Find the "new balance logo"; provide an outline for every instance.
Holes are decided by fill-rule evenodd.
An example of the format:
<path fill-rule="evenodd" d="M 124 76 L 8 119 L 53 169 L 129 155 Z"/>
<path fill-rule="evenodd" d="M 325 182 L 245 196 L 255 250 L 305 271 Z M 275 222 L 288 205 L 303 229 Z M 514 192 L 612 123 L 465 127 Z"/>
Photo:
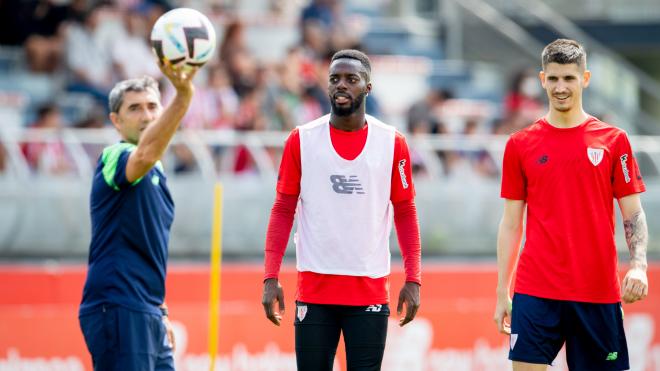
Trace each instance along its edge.
<path fill-rule="evenodd" d="M 611 352 L 607 354 L 606 361 L 613 361 L 617 360 L 618 356 L 618 352 Z"/>
<path fill-rule="evenodd" d="M 332 185 L 333 190 L 337 193 L 342 194 L 354 194 L 352 193 L 361 194 L 365 194 L 362 186 L 357 176 L 352 174 L 348 179 L 343 175 L 331 175 L 330 178 Z"/>
<path fill-rule="evenodd" d="M 365 311 L 368 312 L 380 312 L 382 308 L 382 306 L 381 304 L 377 304 L 375 305 L 369 305 L 366 309 Z"/>

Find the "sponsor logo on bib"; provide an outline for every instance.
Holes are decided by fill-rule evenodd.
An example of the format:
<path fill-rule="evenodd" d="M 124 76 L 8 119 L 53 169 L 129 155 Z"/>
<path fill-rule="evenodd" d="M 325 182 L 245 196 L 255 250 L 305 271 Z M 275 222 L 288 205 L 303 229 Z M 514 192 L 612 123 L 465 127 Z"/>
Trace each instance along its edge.
<path fill-rule="evenodd" d="M 330 180 L 334 191 L 339 194 L 365 194 L 363 187 L 357 175 L 352 175 L 347 178 L 346 176 L 342 175 L 331 175 Z"/>

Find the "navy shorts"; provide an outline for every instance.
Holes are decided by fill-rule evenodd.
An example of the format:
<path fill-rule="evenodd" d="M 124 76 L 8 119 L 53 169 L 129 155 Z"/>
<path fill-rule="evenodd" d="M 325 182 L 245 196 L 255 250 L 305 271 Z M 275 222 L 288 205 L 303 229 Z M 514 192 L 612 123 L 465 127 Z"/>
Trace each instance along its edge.
<path fill-rule="evenodd" d="M 332 371 L 336 352 L 341 332 L 345 341 L 347 371 L 380 371 L 386 341 L 388 318 L 390 313 L 389 306 L 385 304 L 361 306 L 327 305 L 296 302 L 295 335 L 297 371 Z"/>
<path fill-rule="evenodd" d="M 546 299 L 516 293 L 513 298 L 509 360 L 537 364 L 551 364 L 565 343 L 567 364 L 572 371 L 590 371 L 627 370 L 629 366 L 627 345 L 623 325 L 623 313 L 620 303 L 608 304 L 589 303 Z"/>
<path fill-rule="evenodd" d="M 167 371 L 174 370 L 173 352 L 168 340 L 166 328 L 162 321 L 162 316 L 154 314 L 129 310 L 118 306 L 106 307 L 99 310 L 79 317 L 80 326 L 84 336 L 87 347 L 92 357 L 93 366 L 95 371 L 115 370 L 128 371 Z"/>

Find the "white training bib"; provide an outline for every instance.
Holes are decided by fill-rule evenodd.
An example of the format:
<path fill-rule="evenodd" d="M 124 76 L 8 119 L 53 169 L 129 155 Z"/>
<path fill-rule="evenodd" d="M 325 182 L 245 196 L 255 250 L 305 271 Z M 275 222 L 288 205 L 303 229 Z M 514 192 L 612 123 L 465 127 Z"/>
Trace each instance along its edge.
<path fill-rule="evenodd" d="M 392 208 L 390 200 L 393 157 L 394 153 L 395 129 L 367 115 L 368 130 L 367 139 L 362 151 L 355 159 L 350 161 L 343 158 L 336 152 L 331 142 L 330 133 L 329 114 L 298 128 L 300 140 L 301 158 L 301 190 L 297 210 L 297 231 L 294 238 L 296 249 L 298 271 L 308 271 L 325 274 L 360 276 L 377 278 L 390 274 L 390 260 L 389 239 L 392 222 Z"/>

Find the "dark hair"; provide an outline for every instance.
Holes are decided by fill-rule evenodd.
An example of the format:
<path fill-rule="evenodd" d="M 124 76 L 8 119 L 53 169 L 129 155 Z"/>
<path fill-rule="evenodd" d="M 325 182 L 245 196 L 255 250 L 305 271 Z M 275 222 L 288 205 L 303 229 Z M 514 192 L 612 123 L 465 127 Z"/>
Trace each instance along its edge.
<path fill-rule="evenodd" d="M 542 54 L 542 67 L 545 68 L 549 63 L 568 64 L 576 64 L 581 69 L 586 68 L 586 54 L 585 50 L 581 44 L 574 40 L 566 39 L 558 39 L 544 47 Z"/>
<path fill-rule="evenodd" d="M 353 59 L 359 61 L 367 71 L 367 80 L 370 80 L 371 68 L 371 64 L 369 59 L 367 55 L 359 50 L 351 49 L 345 49 L 337 52 L 333 55 L 331 59 L 331 63 L 339 59 Z"/>
<path fill-rule="evenodd" d="M 59 107 L 54 103 L 49 103 L 51 102 L 40 105 L 37 111 L 37 119 L 40 120 L 52 113 L 56 113 L 59 112 Z"/>
<path fill-rule="evenodd" d="M 160 93 L 157 82 L 151 76 L 144 76 L 142 77 L 121 81 L 116 84 L 109 94 L 109 106 L 110 112 L 118 113 L 123 101 L 125 93 L 129 91 L 136 92 L 150 91 L 156 95 L 160 101 Z"/>

